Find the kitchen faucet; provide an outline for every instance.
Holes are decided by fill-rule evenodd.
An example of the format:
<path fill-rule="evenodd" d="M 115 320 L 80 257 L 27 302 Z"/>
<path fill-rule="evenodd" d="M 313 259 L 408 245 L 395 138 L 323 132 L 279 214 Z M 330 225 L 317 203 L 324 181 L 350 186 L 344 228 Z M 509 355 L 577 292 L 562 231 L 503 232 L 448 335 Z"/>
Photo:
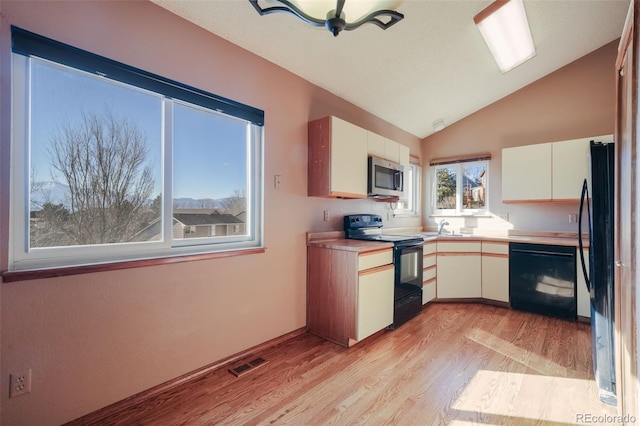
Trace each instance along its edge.
<path fill-rule="evenodd" d="M 439 223 L 438 231 L 438 235 L 440 235 L 441 234 L 444 227 L 444 226 L 449 225 L 450 225 L 450 223 L 444 219 Z"/>

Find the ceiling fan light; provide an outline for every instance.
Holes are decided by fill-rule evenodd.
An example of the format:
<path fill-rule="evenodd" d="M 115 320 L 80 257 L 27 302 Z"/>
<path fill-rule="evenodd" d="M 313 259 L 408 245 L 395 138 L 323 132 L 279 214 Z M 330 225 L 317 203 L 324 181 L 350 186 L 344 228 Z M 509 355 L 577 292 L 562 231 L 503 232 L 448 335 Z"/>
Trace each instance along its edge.
<path fill-rule="evenodd" d="M 404 0 L 248 0 L 260 15 L 278 12 L 286 12 L 291 13 L 312 26 L 324 26 L 336 36 L 343 30 L 350 31 L 355 29 L 366 23 L 371 23 L 383 29 L 388 28 L 404 18 L 403 14 L 391 9 L 398 6 Z M 260 7 L 259 2 L 260 2 L 270 7 Z"/>
<path fill-rule="evenodd" d="M 475 16 L 474 20 L 501 71 L 505 73 L 535 56 L 536 52 L 528 22 L 523 0 L 497 0 Z"/>

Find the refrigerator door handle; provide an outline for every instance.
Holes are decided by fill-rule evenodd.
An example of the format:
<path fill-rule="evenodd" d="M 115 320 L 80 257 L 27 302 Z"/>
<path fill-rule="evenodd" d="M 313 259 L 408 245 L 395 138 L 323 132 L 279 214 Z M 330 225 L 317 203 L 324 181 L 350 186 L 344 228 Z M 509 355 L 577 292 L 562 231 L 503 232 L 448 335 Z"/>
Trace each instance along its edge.
<path fill-rule="evenodd" d="M 591 285 L 584 257 L 583 242 L 583 231 L 582 227 L 583 217 L 583 210 L 586 204 L 588 220 L 588 224 L 589 232 L 591 231 L 591 219 L 589 205 L 589 199 L 588 184 L 586 178 L 583 183 L 583 184 L 579 208 L 578 221 L 578 233 L 579 251 L 582 269 L 587 289 L 590 293 L 591 289 Z"/>

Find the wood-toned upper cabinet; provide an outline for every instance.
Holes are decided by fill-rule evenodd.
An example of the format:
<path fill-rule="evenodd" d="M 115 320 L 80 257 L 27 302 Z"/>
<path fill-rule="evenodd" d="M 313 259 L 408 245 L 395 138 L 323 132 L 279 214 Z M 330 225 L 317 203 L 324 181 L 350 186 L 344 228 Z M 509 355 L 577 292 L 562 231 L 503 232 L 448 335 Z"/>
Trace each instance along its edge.
<path fill-rule="evenodd" d="M 551 160 L 552 152 L 551 143 L 539 144 L 502 149 L 502 201 L 533 201 L 540 200 L 549 201 L 552 197 L 552 164 Z"/>
<path fill-rule="evenodd" d="M 338 118 L 330 116 L 310 122 L 308 126 L 308 157 L 309 161 L 308 170 L 308 196 L 351 198 L 366 198 L 367 194 L 367 131 L 359 127 Z"/>

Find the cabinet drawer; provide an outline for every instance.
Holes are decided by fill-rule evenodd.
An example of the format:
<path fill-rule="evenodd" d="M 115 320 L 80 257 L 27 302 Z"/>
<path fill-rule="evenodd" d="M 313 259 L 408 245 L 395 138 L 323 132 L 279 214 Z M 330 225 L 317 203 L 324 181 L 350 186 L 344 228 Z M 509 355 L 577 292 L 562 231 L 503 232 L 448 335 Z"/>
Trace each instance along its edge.
<path fill-rule="evenodd" d="M 436 264 L 436 256 L 434 253 L 433 255 L 425 256 L 423 258 L 423 269 L 437 265 Z"/>
<path fill-rule="evenodd" d="M 436 278 L 436 267 L 434 266 L 423 270 L 423 282 L 426 282 L 435 278 Z"/>
<path fill-rule="evenodd" d="M 435 299 L 436 295 L 436 284 L 437 283 L 433 282 L 431 284 L 425 285 L 423 287 L 423 292 L 422 303 L 425 304 L 434 299 Z"/>
<path fill-rule="evenodd" d="M 367 253 L 360 254 L 358 258 L 358 271 L 364 270 L 393 263 L 393 255 L 391 249 L 380 251 L 375 251 Z"/>
<path fill-rule="evenodd" d="M 438 255 L 445 253 L 481 253 L 481 242 L 477 241 L 475 242 L 438 242 L 437 245 Z"/>
<path fill-rule="evenodd" d="M 492 242 L 482 242 L 482 253 L 498 254 L 507 255 L 508 257 L 509 251 L 509 247 L 508 243 Z"/>
<path fill-rule="evenodd" d="M 429 243 L 425 243 L 423 247 L 423 255 L 435 254 L 436 252 L 437 244 L 436 242 L 433 242 Z"/>

